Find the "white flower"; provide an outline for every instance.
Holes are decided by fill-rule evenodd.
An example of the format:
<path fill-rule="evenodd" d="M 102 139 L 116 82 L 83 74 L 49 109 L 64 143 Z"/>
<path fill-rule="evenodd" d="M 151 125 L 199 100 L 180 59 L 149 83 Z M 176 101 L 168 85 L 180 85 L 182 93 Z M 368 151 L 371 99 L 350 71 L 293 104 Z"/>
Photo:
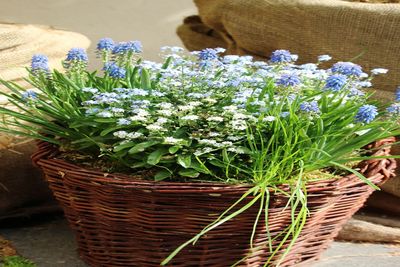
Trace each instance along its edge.
<path fill-rule="evenodd" d="M 220 133 L 216 132 L 210 132 L 209 135 L 211 137 L 217 137 L 221 135 Z"/>
<path fill-rule="evenodd" d="M 219 116 L 212 116 L 208 118 L 207 117 L 207 121 L 220 122 L 224 121 L 224 118 Z"/>
<path fill-rule="evenodd" d="M 331 60 L 333 58 L 329 55 L 320 55 L 319 57 L 318 55 L 318 60 L 319 62 L 323 62 Z"/>
<path fill-rule="evenodd" d="M 165 128 L 157 124 L 149 124 L 151 125 L 147 125 L 146 128 L 150 131 L 158 132 L 161 131 L 168 131 Z"/>
<path fill-rule="evenodd" d="M 103 112 L 99 112 L 97 115 L 97 116 L 105 118 L 109 118 L 113 117 L 113 114 L 111 112 L 107 111 L 101 111 Z"/>
<path fill-rule="evenodd" d="M 187 104 L 190 106 L 196 107 L 201 105 L 203 104 L 199 101 L 191 101 Z"/>
<path fill-rule="evenodd" d="M 200 139 L 198 140 L 199 144 L 202 144 L 214 146 L 218 146 L 218 142 L 216 140 L 208 139 Z"/>
<path fill-rule="evenodd" d="M 222 145 L 227 146 L 232 146 L 233 144 L 233 143 L 229 141 L 226 141 L 222 142 Z"/>
<path fill-rule="evenodd" d="M 184 139 L 180 139 L 172 137 L 165 137 L 164 139 L 164 143 L 167 144 L 178 144 L 184 142 L 182 141 L 186 141 Z"/>
<path fill-rule="evenodd" d="M 129 139 L 135 139 L 139 138 L 143 136 L 143 134 L 139 132 L 133 132 L 135 133 L 131 133 L 127 134 L 126 138 Z"/>
<path fill-rule="evenodd" d="M 195 115 L 188 115 L 181 117 L 182 120 L 187 121 L 194 121 L 199 119 L 199 116 Z"/>
<path fill-rule="evenodd" d="M 111 110 L 112 112 L 117 113 L 124 113 L 125 110 L 122 108 L 112 107 Z"/>
<path fill-rule="evenodd" d="M 149 119 L 148 118 L 144 116 L 136 115 L 137 116 L 132 116 L 128 118 L 132 121 L 138 121 L 145 122 Z"/>
<path fill-rule="evenodd" d="M 240 113 L 236 113 L 233 115 L 233 119 L 236 120 L 240 120 L 247 119 L 248 117 L 248 115 Z"/>
<path fill-rule="evenodd" d="M 247 129 L 247 125 L 245 121 L 243 120 L 232 120 L 231 123 L 232 128 L 236 130 L 245 130 Z"/>
<path fill-rule="evenodd" d="M 170 109 L 174 106 L 170 103 L 166 102 L 163 102 L 156 105 L 156 106 L 163 109 Z"/>
<path fill-rule="evenodd" d="M 213 104 L 219 102 L 215 99 L 211 98 L 207 97 L 208 98 L 204 98 L 203 101 Z"/>
<path fill-rule="evenodd" d="M 231 106 L 226 106 L 222 108 L 227 112 L 233 113 L 236 112 L 237 108 L 238 110 L 238 107 L 234 105 L 229 105 Z"/>
<path fill-rule="evenodd" d="M 243 136 L 228 136 L 227 139 L 233 141 L 238 141 L 243 139 L 245 137 Z"/>
<path fill-rule="evenodd" d="M 113 133 L 114 136 L 122 139 L 127 138 L 125 137 L 129 134 L 125 131 L 118 131 Z"/>
<path fill-rule="evenodd" d="M 158 113 L 161 115 L 166 116 L 168 117 L 173 115 L 173 112 L 171 110 L 165 109 L 160 109 L 162 110 L 157 110 L 157 114 Z"/>
<path fill-rule="evenodd" d="M 376 69 L 372 69 L 371 72 L 373 75 L 386 74 L 388 71 L 388 69 L 382 68 L 374 68 Z"/>
<path fill-rule="evenodd" d="M 196 107 L 189 105 L 184 105 L 182 106 L 178 106 L 178 109 L 181 111 L 185 111 L 183 112 L 187 111 L 190 111 L 194 109 Z"/>
<path fill-rule="evenodd" d="M 94 88 L 82 88 L 83 93 L 84 92 L 88 92 L 94 94 L 98 92 L 98 89 Z"/>
<path fill-rule="evenodd" d="M 246 152 L 244 149 L 236 147 L 231 147 L 227 149 L 228 151 L 233 152 L 239 154 L 245 154 Z"/>
<path fill-rule="evenodd" d="M 263 118 L 263 122 L 270 122 L 275 121 L 276 118 L 273 116 L 267 116 Z"/>
<path fill-rule="evenodd" d="M 163 117 L 161 117 L 157 119 L 156 123 L 160 125 L 163 124 L 167 123 L 168 121 L 168 119 Z"/>
<path fill-rule="evenodd" d="M 204 147 L 206 148 L 199 149 L 194 152 L 194 153 L 195 156 L 199 156 L 204 154 L 209 153 L 213 151 L 213 149 L 208 147 Z"/>

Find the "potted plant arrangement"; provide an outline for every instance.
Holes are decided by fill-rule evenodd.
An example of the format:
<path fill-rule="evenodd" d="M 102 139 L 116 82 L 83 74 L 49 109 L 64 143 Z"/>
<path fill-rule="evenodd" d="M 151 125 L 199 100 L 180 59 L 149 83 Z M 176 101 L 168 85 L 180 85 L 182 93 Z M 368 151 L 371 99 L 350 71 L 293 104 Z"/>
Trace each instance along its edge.
<path fill-rule="evenodd" d="M 143 60 L 140 56 L 142 49 L 139 41 L 115 43 L 109 37 L 99 40 L 97 51 L 104 64 L 101 74 L 87 70 L 88 57 L 84 49 L 72 48 L 64 61 L 65 73 L 51 71 L 46 56 L 33 55 L 28 82 L 36 89 L 24 91 L 16 83 L 1 81 L 11 92 L 4 94 L 19 111 L 1 107 L 0 113 L 6 115 L 0 131 L 39 139 L 37 152 L 32 156 L 34 163 L 42 169 L 76 236 L 81 257 L 91 266 L 156 266 L 161 265 L 188 266 L 289 266 L 315 260 L 337 234 L 342 224 L 359 208 L 374 189 L 393 174 L 395 162 L 389 154 L 393 137 L 399 133 L 400 93 L 394 103 L 386 107 L 371 99 L 370 87 L 373 76 L 385 73 L 386 69 L 374 69 L 370 76 L 358 65 L 348 62 L 338 62 L 328 69 L 319 69 L 319 63 L 330 60 L 328 55 L 319 56 L 317 63 L 296 65 L 297 56 L 285 50 L 274 51 L 269 62 L 254 61 L 250 56 L 222 55 L 223 49 L 209 49 L 188 53 L 177 47 L 163 47 L 161 53 L 164 63 Z"/>

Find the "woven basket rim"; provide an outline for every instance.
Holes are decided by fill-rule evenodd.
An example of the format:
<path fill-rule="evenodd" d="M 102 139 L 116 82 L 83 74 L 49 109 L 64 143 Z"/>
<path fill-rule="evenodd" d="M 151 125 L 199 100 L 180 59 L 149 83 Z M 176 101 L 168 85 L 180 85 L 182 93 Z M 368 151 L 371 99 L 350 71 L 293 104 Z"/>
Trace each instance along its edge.
<path fill-rule="evenodd" d="M 37 166 L 45 166 L 56 171 L 61 172 L 66 171 L 70 174 L 83 174 L 87 177 L 90 177 L 90 181 L 94 184 L 99 184 L 118 187 L 132 187 L 144 189 L 151 191 L 174 191 L 172 190 L 187 191 L 193 190 L 200 191 L 210 191 L 221 190 L 225 192 L 229 192 L 246 191 L 255 185 L 247 183 L 235 184 L 231 184 L 219 182 L 183 182 L 155 181 L 140 179 L 136 176 L 122 173 L 108 173 L 86 167 L 80 166 L 75 163 L 67 162 L 66 160 L 54 158 L 54 153 L 60 153 L 55 145 L 49 143 L 44 141 L 37 141 L 38 151 L 31 156 L 33 164 Z M 383 159 L 372 159 L 370 160 L 361 162 L 358 167 L 367 172 L 370 165 L 374 165 L 373 175 L 367 175 L 367 178 L 372 182 L 385 176 L 384 181 L 394 175 L 394 170 L 396 166 L 396 161 L 389 159 L 390 163 L 384 172 L 384 176 L 380 172 L 386 167 L 381 164 L 373 164 L 381 161 Z M 308 181 L 306 187 L 313 192 L 313 188 L 319 188 L 324 187 L 325 189 L 329 186 L 337 186 L 337 184 L 344 183 L 356 179 L 363 183 L 360 178 L 353 174 L 349 174 L 340 178 L 327 179 Z M 378 147 L 395 142 L 395 137 L 378 141 L 370 145 L 373 148 L 377 148 L 374 154 L 382 155 L 382 153 L 389 156 L 390 148 L 382 149 Z M 287 190 L 291 185 L 284 183 L 278 186 L 278 188 Z"/>

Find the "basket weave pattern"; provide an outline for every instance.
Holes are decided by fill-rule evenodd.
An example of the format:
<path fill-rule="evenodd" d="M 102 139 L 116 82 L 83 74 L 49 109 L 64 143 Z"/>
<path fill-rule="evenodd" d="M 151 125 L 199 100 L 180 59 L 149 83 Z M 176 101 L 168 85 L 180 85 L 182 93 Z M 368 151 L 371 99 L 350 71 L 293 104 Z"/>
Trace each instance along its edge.
<path fill-rule="evenodd" d="M 71 226 L 76 235 L 80 255 L 85 262 L 92 266 L 156 266 L 177 247 L 195 235 L 205 226 L 214 220 L 249 189 L 249 186 L 211 183 L 181 183 L 145 181 L 131 176 L 116 174 L 108 174 L 82 168 L 51 156 L 58 150 L 54 146 L 41 142 L 37 153 L 32 156 L 33 160 L 43 171 L 55 196 L 60 203 Z M 292 266 L 316 260 L 337 234 L 341 227 L 362 205 L 373 189 L 352 174 L 340 179 L 311 182 L 307 185 L 309 217 L 300 236 L 280 266 Z M 253 248 L 248 244 L 259 206 L 254 204 L 250 209 L 214 229 L 198 241 L 194 246 L 190 245 L 183 250 L 171 261 L 170 266 L 229 266 L 248 255 L 238 266 L 262 266 L 270 254 L 267 235 L 262 215 L 257 228 Z M 269 213 L 269 229 L 271 236 L 275 237 L 291 223 L 290 208 L 284 209 L 288 199 L 284 195 L 272 192 Z M 361 170 L 373 183 L 380 184 L 392 175 L 396 164 L 392 159 L 375 159 L 360 163 Z M 376 150 L 376 155 L 388 155 L 391 149 L 387 146 Z M 392 139 L 386 139 L 371 145 L 377 147 L 392 142 Z M 276 246 L 280 243 L 275 241 L 272 246 Z M 285 184 L 281 189 L 288 190 Z"/>

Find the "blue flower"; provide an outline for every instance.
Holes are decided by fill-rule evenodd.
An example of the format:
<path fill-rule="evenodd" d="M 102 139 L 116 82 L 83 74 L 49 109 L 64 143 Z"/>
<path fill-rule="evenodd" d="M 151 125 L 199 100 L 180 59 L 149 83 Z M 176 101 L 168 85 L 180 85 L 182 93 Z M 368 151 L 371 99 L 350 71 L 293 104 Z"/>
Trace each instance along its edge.
<path fill-rule="evenodd" d="M 32 56 L 31 65 L 31 70 L 34 72 L 43 71 L 48 72 L 49 70 L 48 61 L 48 57 L 44 55 L 40 54 L 36 54 Z"/>
<path fill-rule="evenodd" d="M 398 87 L 395 94 L 395 99 L 396 101 L 400 101 L 400 87 Z"/>
<path fill-rule="evenodd" d="M 123 118 L 119 118 L 117 122 L 117 124 L 122 126 L 123 125 L 127 125 L 131 124 L 131 121 L 127 119 Z"/>
<path fill-rule="evenodd" d="M 290 112 L 284 111 L 286 112 L 283 112 L 279 115 L 283 118 L 285 118 L 289 116 L 290 114 Z"/>
<path fill-rule="evenodd" d="M 300 104 L 300 110 L 307 113 L 319 113 L 320 111 L 317 101 L 313 101 L 309 102 L 304 102 Z"/>
<path fill-rule="evenodd" d="M 97 50 L 102 51 L 111 51 L 114 47 L 114 41 L 110 38 L 103 38 L 101 39 L 100 39 L 97 45 Z"/>
<path fill-rule="evenodd" d="M 217 50 L 209 48 L 206 48 L 199 52 L 198 55 L 199 60 L 206 61 L 213 60 L 218 58 L 218 54 Z"/>
<path fill-rule="evenodd" d="M 127 42 L 121 42 L 115 45 L 112 51 L 113 54 L 124 54 L 130 52 L 137 53 L 141 53 L 142 51 L 142 45 L 140 41 L 131 41 Z"/>
<path fill-rule="evenodd" d="M 291 86 L 295 86 L 301 83 L 299 76 L 297 74 L 293 74 L 294 73 L 290 74 L 283 74 L 276 82 L 277 85 L 279 85 L 287 87 Z"/>
<path fill-rule="evenodd" d="M 367 124 L 374 120 L 374 119 L 378 114 L 377 107 L 367 104 L 360 107 L 355 117 L 355 121 L 358 122 L 365 123 Z"/>
<path fill-rule="evenodd" d="M 24 100 L 28 100 L 29 99 L 33 100 L 37 98 L 37 93 L 35 91 L 31 90 L 26 90 L 26 91 L 22 93 L 22 97 Z"/>
<path fill-rule="evenodd" d="M 114 62 L 109 62 L 111 63 L 106 63 L 103 69 L 107 72 L 110 77 L 115 78 L 125 78 L 126 74 L 126 70 L 125 69 L 120 67 Z"/>
<path fill-rule="evenodd" d="M 296 61 L 298 57 L 297 55 L 293 55 L 287 50 L 277 50 L 273 52 L 270 58 L 270 61 L 274 63 L 286 63 L 294 61 Z"/>
<path fill-rule="evenodd" d="M 356 88 L 351 88 L 349 91 L 348 97 L 360 97 L 365 96 L 365 93 Z"/>
<path fill-rule="evenodd" d="M 400 116 L 400 103 L 395 103 L 391 105 L 387 108 L 387 112 L 391 114 L 392 115 L 396 116 Z"/>
<path fill-rule="evenodd" d="M 352 75 L 357 76 L 361 76 L 363 72 L 361 66 L 358 65 L 351 62 L 338 62 L 334 64 L 332 68 L 331 67 L 332 72 L 340 73 L 348 76 Z"/>
<path fill-rule="evenodd" d="M 81 48 L 71 48 L 67 54 L 66 61 L 79 61 L 86 62 L 88 61 L 88 57 L 86 52 L 85 49 Z"/>
<path fill-rule="evenodd" d="M 343 87 L 347 82 L 347 76 L 346 76 L 342 74 L 333 74 L 326 79 L 326 83 L 325 88 L 326 88 L 332 91 L 336 92 L 343 88 Z"/>
<path fill-rule="evenodd" d="M 333 58 L 329 55 L 321 55 L 319 56 L 318 57 L 318 62 L 325 62 L 330 60 Z"/>

